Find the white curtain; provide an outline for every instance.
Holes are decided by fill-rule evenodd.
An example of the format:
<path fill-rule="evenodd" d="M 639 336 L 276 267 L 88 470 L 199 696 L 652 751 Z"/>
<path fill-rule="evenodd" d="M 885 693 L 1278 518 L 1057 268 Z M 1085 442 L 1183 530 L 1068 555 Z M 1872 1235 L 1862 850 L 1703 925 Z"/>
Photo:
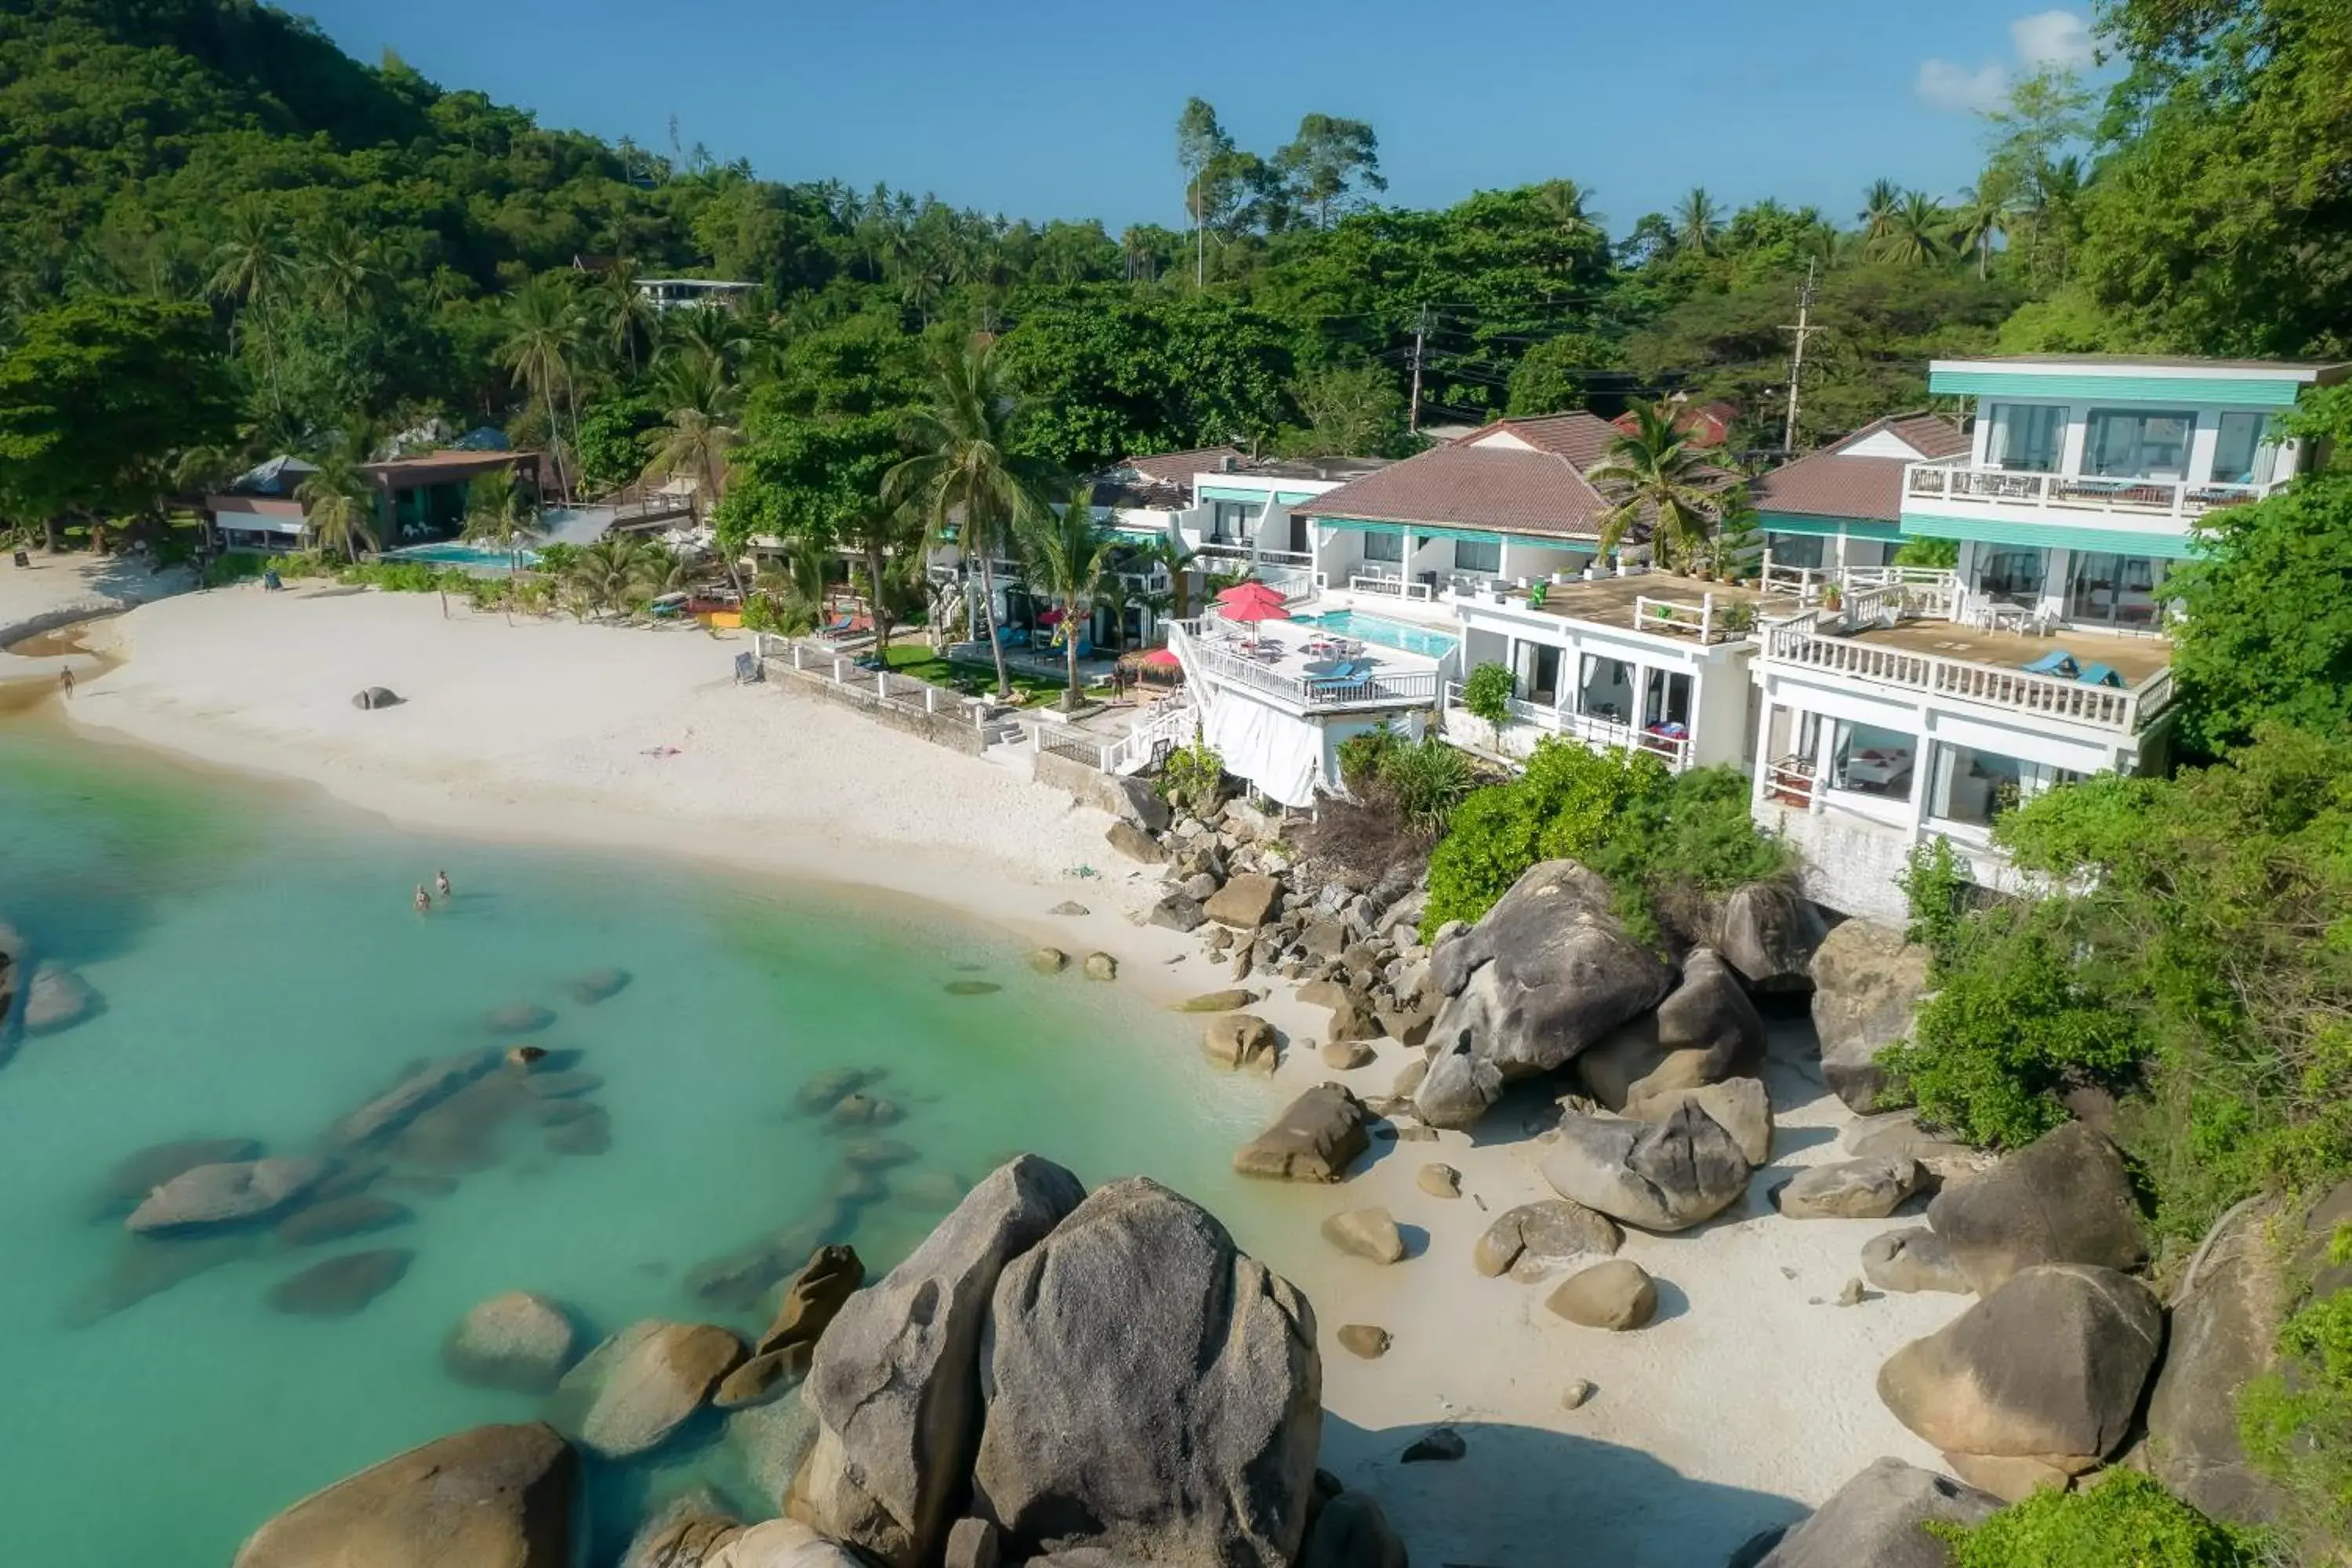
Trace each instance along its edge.
<path fill-rule="evenodd" d="M 1318 724 L 1259 703 L 1229 689 L 1219 691 L 1212 702 L 1205 729 L 1206 737 L 1221 756 L 1225 772 L 1247 780 L 1268 796 L 1296 808 L 1310 805 L 1319 774 L 1323 736 Z"/>

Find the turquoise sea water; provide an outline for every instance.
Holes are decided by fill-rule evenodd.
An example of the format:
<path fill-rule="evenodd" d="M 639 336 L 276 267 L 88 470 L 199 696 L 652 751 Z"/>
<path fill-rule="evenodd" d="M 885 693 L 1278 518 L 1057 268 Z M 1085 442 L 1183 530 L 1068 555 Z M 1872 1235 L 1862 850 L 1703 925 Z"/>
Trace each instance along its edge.
<path fill-rule="evenodd" d="M 759 1325 L 760 1313 L 718 1311 L 688 1292 L 695 1266 L 803 1219 L 840 1176 L 842 1137 L 789 1110 L 796 1088 L 820 1068 L 887 1068 L 875 1089 L 907 1112 L 882 1133 L 918 1147 L 920 1161 L 889 1174 L 894 1195 L 856 1210 L 849 1237 L 878 1272 L 929 1227 L 947 1176 L 969 1182 L 1010 1149 L 1059 1157 L 1090 1181 L 1140 1170 L 1196 1196 L 1254 1244 L 1229 1151 L 1269 1113 L 1269 1088 L 1202 1071 L 1191 1030 L 1118 987 L 1032 974 L 1016 942 L 929 911 L 655 862 L 419 838 L 334 809 L 26 727 L 0 725 L 0 911 L 41 953 L 76 966 L 106 997 L 105 1014 L 68 1032 L 18 1043 L 0 1072 L 0 1560 L 58 1568 L 217 1568 L 253 1525 L 306 1491 L 415 1443 L 478 1421 L 530 1418 L 534 1399 L 460 1386 L 437 1363 L 444 1332 L 475 1301 L 512 1288 L 556 1295 L 599 1334 L 648 1314 Z M 376 1190 L 414 1208 L 414 1221 L 373 1236 L 299 1251 L 266 1235 L 229 1259 L 111 1311 L 130 1246 L 117 1221 L 91 1218 L 93 1187 L 118 1159 L 148 1144 L 196 1136 L 247 1136 L 295 1154 L 415 1061 L 487 1044 L 485 1010 L 520 1001 L 556 1011 L 540 1043 L 577 1055 L 613 1130 L 605 1152 L 562 1154 L 527 1115 L 500 1123 L 478 1151 L 457 1140 L 413 1152 Z M 273 1311 L 270 1289 L 312 1261 L 378 1246 L 415 1249 L 404 1278 L 353 1316 L 323 1320 Z M 625 992 L 591 1008 L 566 996 L 565 978 L 609 963 L 635 976 Z M 455 903 L 420 918 L 409 890 L 443 867 L 457 882 Z"/>

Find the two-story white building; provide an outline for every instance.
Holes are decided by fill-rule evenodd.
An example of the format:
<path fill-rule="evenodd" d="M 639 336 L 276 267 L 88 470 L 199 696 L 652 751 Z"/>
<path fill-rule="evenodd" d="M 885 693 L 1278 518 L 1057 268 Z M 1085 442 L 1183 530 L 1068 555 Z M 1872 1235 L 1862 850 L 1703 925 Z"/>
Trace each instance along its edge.
<path fill-rule="evenodd" d="M 2218 508 L 2255 500 L 2290 481 L 2305 456 L 2271 426 L 2305 387 L 2338 379 L 2338 367 L 2076 355 L 1933 363 L 1930 391 L 1973 401 L 1975 416 L 1966 448 L 1903 464 L 1899 537 L 1950 541 L 1958 555 L 1953 569 L 1769 565 L 1764 584 L 1801 605 L 1787 616 L 1769 616 L 1752 670 L 1761 696 L 1755 787 L 1756 814 L 1801 850 L 1821 900 L 1854 913 L 1900 914 L 1899 874 L 1912 847 L 1936 835 L 1964 853 L 1979 881 L 2000 886 L 2007 871 L 1987 847 L 1995 816 L 2055 784 L 2100 772 L 2145 773 L 2166 764 L 2172 692 L 2165 574 L 2198 549 L 2198 523 Z M 1763 486 L 1784 503 L 1809 495 L 1834 458 L 1811 457 Z"/>

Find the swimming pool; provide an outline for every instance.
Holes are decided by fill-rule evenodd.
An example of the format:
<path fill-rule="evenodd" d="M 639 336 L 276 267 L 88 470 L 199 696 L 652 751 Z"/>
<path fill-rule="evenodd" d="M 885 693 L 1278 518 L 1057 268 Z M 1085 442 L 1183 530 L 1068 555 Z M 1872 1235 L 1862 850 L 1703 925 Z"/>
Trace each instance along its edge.
<path fill-rule="evenodd" d="M 385 552 L 383 559 L 477 568 L 507 569 L 510 563 L 507 553 L 452 542 L 444 542 L 407 547 Z M 526 567 L 536 564 L 538 557 L 534 552 L 526 549 L 520 552 L 520 564 Z"/>
<path fill-rule="evenodd" d="M 1338 635 L 1391 647 L 1433 658 L 1442 658 L 1453 652 L 1458 645 L 1454 637 L 1397 621 L 1349 610 L 1339 610 L 1299 618 L 1301 623 L 1314 625 Z"/>

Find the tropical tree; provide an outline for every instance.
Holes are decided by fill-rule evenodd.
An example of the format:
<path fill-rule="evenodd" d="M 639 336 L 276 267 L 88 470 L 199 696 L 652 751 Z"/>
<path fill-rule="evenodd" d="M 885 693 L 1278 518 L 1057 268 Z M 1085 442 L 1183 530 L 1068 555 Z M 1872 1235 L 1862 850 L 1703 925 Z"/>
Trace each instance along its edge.
<path fill-rule="evenodd" d="M 995 634 L 993 558 L 1008 546 L 1012 531 L 1043 509 L 1051 470 L 1041 460 L 1015 454 L 1015 439 L 1024 409 L 998 365 L 994 341 L 939 353 L 934 362 L 929 408 L 907 419 L 901 437 L 917 453 L 890 468 L 881 495 L 886 504 L 914 504 L 926 517 L 932 540 L 953 542 L 979 566 L 982 596 L 978 617 L 994 658 L 1000 698 L 1009 698 L 1012 689 L 1000 641 Z"/>
<path fill-rule="evenodd" d="M 925 523 L 919 510 L 908 505 L 889 506 L 877 500 L 861 505 L 842 521 L 841 542 L 856 553 L 865 576 L 866 602 L 877 638 L 877 653 L 887 667 L 892 631 L 905 615 L 920 605 Z"/>
<path fill-rule="evenodd" d="M 1942 257 L 1950 216 L 1937 201 L 1925 192 L 1908 191 L 1869 251 L 1874 258 L 1911 266 L 1924 266 Z"/>
<path fill-rule="evenodd" d="M 569 564 L 565 581 L 586 607 L 600 613 L 618 608 L 656 591 L 654 586 L 670 564 L 669 552 L 639 535 L 612 533 L 580 550 Z"/>
<path fill-rule="evenodd" d="M 1590 469 L 1587 477 L 1611 504 L 1600 521 L 1600 544 L 1603 552 L 1613 551 L 1637 522 L 1648 525 L 1654 559 L 1662 565 L 1675 569 L 1696 559 L 1728 513 L 1739 509 L 1744 496 L 1732 475 L 1717 465 L 1675 426 L 1672 408 L 1659 405 L 1635 404 L 1636 430 L 1615 437 L 1602 459 Z"/>
<path fill-rule="evenodd" d="M 332 319 L 346 321 L 371 306 L 386 278 L 375 242 L 339 219 L 323 225 L 308 234 L 300 246 L 301 268 L 319 308 Z"/>
<path fill-rule="evenodd" d="M 740 398 L 719 358 L 698 353 L 680 353 L 666 361 L 654 390 L 657 405 L 664 410 L 662 426 L 653 434 L 655 447 L 644 473 L 646 479 L 663 479 L 687 474 L 697 481 L 696 517 L 723 497 L 730 455 L 742 441 L 737 418 Z"/>
<path fill-rule="evenodd" d="M 299 482 L 294 496 L 304 506 L 307 533 L 312 547 L 323 553 L 341 553 L 356 565 L 362 546 L 373 551 L 382 547 L 375 527 L 376 490 L 363 466 L 372 445 L 372 433 L 363 421 L 355 417 L 333 435 L 317 455 L 317 468 Z"/>
<path fill-rule="evenodd" d="M 1875 242 L 1887 232 L 1903 203 L 1903 190 L 1895 181 L 1882 178 L 1875 181 L 1866 189 L 1863 206 L 1856 216 L 1861 226 L 1861 236 L 1865 244 Z"/>
<path fill-rule="evenodd" d="M 511 607 L 514 580 L 519 573 L 520 552 L 543 533 L 534 509 L 516 482 L 512 469 L 502 468 L 478 476 L 468 486 L 467 511 L 461 538 L 469 543 L 498 550 L 509 558 L 509 571 L 508 601 Z"/>
<path fill-rule="evenodd" d="M 779 562 L 762 569 L 754 584 L 754 592 L 774 605 L 781 630 L 792 635 L 803 635 L 823 623 L 831 552 L 824 538 L 814 532 L 802 532 L 788 539 Z"/>
<path fill-rule="evenodd" d="M 1030 515 L 1022 530 L 1022 544 L 1030 582 L 1058 600 L 1063 613 L 1055 632 L 1065 649 L 1067 678 L 1066 707 L 1075 708 L 1082 692 L 1077 675 L 1077 647 L 1099 596 L 1102 581 L 1120 541 L 1115 533 L 1101 527 L 1094 517 L 1091 482 L 1082 481 L 1073 489 L 1058 512 L 1047 507 Z"/>
<path fill-rule="evenodd" d="M 295 269 L 295 257 L 288 242 L 284 226 L 265 200 L 250 195 L 229 208 L 226 232 L 214 251 L 206 292 L 231 307 L 230 346 L 234 353 L 241 339 L 257 344 L 273 409 L 278 404 L 278 382 L 272 322 L 277 296 Z"/>
<path fill-rule="evenodd" d="M 1704 187 L 1693 187 L 1678 206 L 1674 219 L 1675 237 L 1677 248 L 1702 255 L 1713 254 L 1718 247 L 1723 228 L 1721 210 Z"/>
<path fill-rule="evenodd" d="M 1978 276 L 1981 279 L 1987 277 L 1994 241 L 2008 233 L 2013 184 L 2002 171 L 1989 168 L 1977 186 L 1963 190 L 1959 205 L 1951 215 L 1950 235 L 1953 245 L 1976 256 Z"/>
<path fill-rule="evenodd" d="M 568 495 L 574 489 L 566 466 L 567 447 L 577 447 L 576 370 L 586 339 L 584 318 L 573 289 L 561 280 L 544 274 L 522 283 L 508 297 L 503 335 L 495 352 L 496 360 L 514 375 L 547 418 L 559 487 Z M 569 407 L 572 416 L 572 440 L 568 444 L 562 437 L 562 408 Z"/>
<path fill-rule="evenodd" d="M 1139 552 L 1140 560 L 1161 566 L 1170 577 L 1172 612 L 1177 620 L 1191 618 L 1190 574 L 1199 562 L 1199 552 L 1188 545 L 1177 535 L 1171 533 L 1156 537 Z"/>
<path fill-rule="evenodd" d="M 617 259 L 599 276 L 589 291 L 589 306 L 593 316 L 601 348 L 617 363 L 625 364 L 632 380 L 637 374 L 641 363 L 640 347 L 653 342 L 660 325 L 660 313 L 641 290 L 638 268 L 633 260 Z"/>
<path fill-rule="evenodd" d="M 1300 122 L 1296 139 L 1276 152 L 1274 165 L 1286 177 L 1295 202 L 1314 211 L 1318 228 L 1328 228 L 1333 208 L 1358 188 L 1377 192 L 1387 190 L 1387 180 L 1380 174 L 1377 134 L 1368 122 L 1308 112 Z"/>

